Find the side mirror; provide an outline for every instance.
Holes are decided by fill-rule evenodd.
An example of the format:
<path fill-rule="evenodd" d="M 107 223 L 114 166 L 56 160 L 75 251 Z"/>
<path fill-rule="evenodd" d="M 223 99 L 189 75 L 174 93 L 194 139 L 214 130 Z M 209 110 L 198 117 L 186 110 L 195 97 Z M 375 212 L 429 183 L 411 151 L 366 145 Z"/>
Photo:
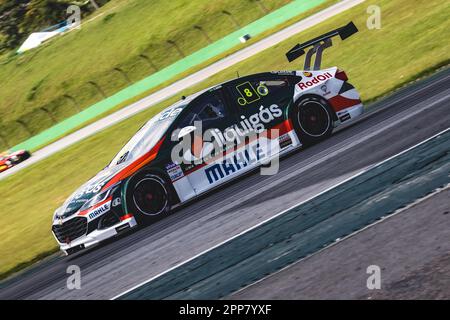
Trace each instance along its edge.
<path fill-rule="evenodd" d="M 178 140 L 180 140 L 184 137 L 191 133 L 192 132 L 196 130 L 196 127 L 194 126 L 189 126 L 182 128 L 179 132 L 178 136 Z"/>

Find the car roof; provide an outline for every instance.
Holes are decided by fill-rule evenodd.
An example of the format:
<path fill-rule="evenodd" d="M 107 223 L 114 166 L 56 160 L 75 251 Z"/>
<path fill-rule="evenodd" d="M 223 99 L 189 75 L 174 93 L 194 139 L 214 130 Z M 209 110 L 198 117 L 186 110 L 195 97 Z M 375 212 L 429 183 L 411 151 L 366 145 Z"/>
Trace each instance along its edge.
<path fill-rule="evenodd" d="M 202 94 L 208 91 L 212 91 L 220 88 L 224 85 L 229 83 L 240 79 L 249 77 L 254 76 L 273 75 L 276 74 L 276 70 L 275 72 L 264 72 L 251 74 L 239 77 L 234 78 L 209 87 L 197 92 L 183 98 L 174 103 L 163 110 L 161 111 L 163 112 L 170 109 L 178 107 L 185 107 L 196 98 Z"/>
<path fill-rule="evenodd" d="M 204 89 L 188 96 L 181 99 L 167 107 L 163 109 L 160 113 L 164 113 L 165 111 L 179 107 L 183 107 L 182 108 L 186 107 L 189 103 L 202 94 L 207 91 L 218 86 L 214 86 L 206 89 Z"/>

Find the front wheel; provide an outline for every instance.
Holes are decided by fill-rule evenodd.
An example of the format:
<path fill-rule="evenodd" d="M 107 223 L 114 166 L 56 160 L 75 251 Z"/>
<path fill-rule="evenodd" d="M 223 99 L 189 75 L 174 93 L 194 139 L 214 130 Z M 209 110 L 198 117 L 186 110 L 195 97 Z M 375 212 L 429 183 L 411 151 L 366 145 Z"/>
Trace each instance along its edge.
<path fill-rule="evenodd" d="M 139 223 L 151 223 L 169 214 L 170 209 L 170 192 L 165 180 L 158 176 L 153 174 L 142 174 L 132 179 L 130 182 L 127 193 L 127 205 L 131 212 Z"/>
<path fill-rule="evenodd" d="M 323 140 L 331 135 L 333 128 L 333 112 L 327 101 L 323 98 L 312 96 L 302 98 L 296 103 L 291 116 L 296 131 L 302 144 L 307 146 Z"/>

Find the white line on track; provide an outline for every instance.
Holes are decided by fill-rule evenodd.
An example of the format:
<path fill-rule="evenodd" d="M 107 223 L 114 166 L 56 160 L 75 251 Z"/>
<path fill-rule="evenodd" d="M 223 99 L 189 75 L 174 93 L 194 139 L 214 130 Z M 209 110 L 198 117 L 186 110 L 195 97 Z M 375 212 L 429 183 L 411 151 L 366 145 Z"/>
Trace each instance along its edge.
<path fill-rule="evenodd" d="M 115 296 L 110 300 L 115 300 L 128 293 L 160 277 L 169 272 L 178 268 L 203 255 L 245 234 L 274 219 L 299 206 L 353 179 L 371 170 L 376 167 L 401 155 L 425 143 L 438 136 L 450 131 L 450 127 L 444 130 L 390 157 L 382 161 L 371 167 L 361 171 L 328 188 L 313 196 L 294 205 L 287 209 L 282 211 L 267 219 L 262 221 L 255 225 L 243 231 L 228 239 L 223 241 L 204 251 L 172 267 L 129 289 Z M 435 104 L 442 100 L 442 98 L 435 101 Z M 448 94 L 443 98 L 449 98 Z M 357 231 L 349 236 L 356 234 Z M 364 228 L 359 230 L 361 231 L 365 229 Z M 348 236 L 342 239 L 348 238 Z M 395 215 L 393 214 L 389 216 Z"/>

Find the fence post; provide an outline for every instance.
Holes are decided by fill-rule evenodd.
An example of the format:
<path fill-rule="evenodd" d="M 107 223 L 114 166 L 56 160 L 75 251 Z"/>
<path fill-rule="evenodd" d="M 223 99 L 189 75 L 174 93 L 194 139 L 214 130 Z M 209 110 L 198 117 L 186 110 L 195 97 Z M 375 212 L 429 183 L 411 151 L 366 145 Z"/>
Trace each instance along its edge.
<path fill-rule="evenodd" d="M 200 31 L 207 41 L 208 43 L 212 43 L 212 40 L 211 39 L 207 33 L 201 26 L 195 25 L 194 28 L 195 29 Z"/>
<path fill-rule="evenodd" d="M 124 78 L 126 82 L 131 83 L 132 83 L 132 82 L 125 72 L 120 68 L 117 67 L 112 70 L 119 72 Z"/>
<path fill-rule="evenodd" d="M 158 68 L 156 66 L 148 56 L 144 54 L 140 54 L 139 57 L 145 60 L 151 67 L 152 69 L 153 67 L 154 71 L 158 71 Z"/>
<path fill-rule="evenodd" d="M 41 107 L 40 109 L 46 113 L 52 121 L 54 124 L 58 123 L 58 122 L 52 113 L 45 107 Z"/>
<path fill-rule="evenodd" d="M 67 94 L 64 94 L 63 97 L 72 102 L 75 108 L 79 113 L 81 110 L 77 102 L 76 102 L 75 98 Z"/>
<path fill-rule="evenodd" d="M 262 1 L 263 0 L 255 0 L 255 2 L 256 2 L 258 6 L 261 10 L 263 14 L 267 14 L 269 11 L 265 6 Z"/>
<path fill-rule="evenodd" d="M 180 55 L 181 55 L 184 59 L 185 55 L 181 49 L 176 43 L 175 41 L 171 40 L 167 40 L 166 42 L 174 47 Z"/>
<path fill-rule="evenodd" d="M 221 12 L 229 17 L 229 18 L 238 30 L 241 27 L 239 23 L 229 11 L 224 10 Z"/>
<path fill-rule="evenodd" d="M 89 81 L 88 84 L 92 85 L 102 96 L 104 98 L 106 98 L 106 95 L 98 84 L 93 81 Z"/>

